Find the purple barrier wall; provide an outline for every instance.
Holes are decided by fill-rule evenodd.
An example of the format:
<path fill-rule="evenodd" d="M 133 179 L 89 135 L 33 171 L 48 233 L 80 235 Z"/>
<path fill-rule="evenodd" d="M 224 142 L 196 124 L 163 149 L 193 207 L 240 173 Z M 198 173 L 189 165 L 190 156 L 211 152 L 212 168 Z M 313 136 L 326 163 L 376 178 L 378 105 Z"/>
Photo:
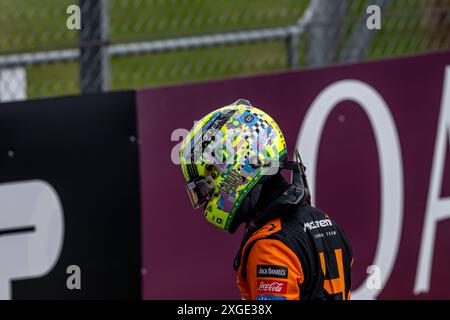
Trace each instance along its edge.
<path fill-rule="evenodd" d="M 445 82 L 446 65 L 450 65 L 450 52 L 438 54 L 254 77 L 142 90 L 137 93 L 141 175 L 143 252 L 143 297 L 147 299 L 198 299 L 239 299 L 232 262 L 241 238 L 241 232 L 231 236 L 211 226 L 204 220 L 201 212 L 192 210 L 185 189 L 180 167 L 172 163 L 171 156 L 177 154 L 181 137 L 192 127 L 194 122 L 212 110 L 244 97 L 269 114 L 280 124 L 287 140 L 290 156 L 299 141 L 314 190 L 313 195 L 316 205 L 338 221 L 348 233 L 354 249 L 355 260 L 352 287 L 356 298 L 406 299 L 425 298 L 450 298 L 450 219 L 450 155 L 448 151 L 448 129 L 450 125 L 450 68 Z M 367 268 L 376 262 L 379 268 L 370 269 L 372 286 L 380 286 L 379 290 L 366 286 Z M 323 128 L 318 124 L 321 118 L 325 119 Z"/>

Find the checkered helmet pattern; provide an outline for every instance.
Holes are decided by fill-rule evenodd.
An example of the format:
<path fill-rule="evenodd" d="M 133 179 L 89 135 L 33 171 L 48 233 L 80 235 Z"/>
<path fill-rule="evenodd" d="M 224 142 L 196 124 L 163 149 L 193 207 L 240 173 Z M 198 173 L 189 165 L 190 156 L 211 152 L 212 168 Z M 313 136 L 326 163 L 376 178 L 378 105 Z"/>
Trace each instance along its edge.
<path fill-rule="evenodd" d="M 271 117 L 262 111 L 254 107 L 246 100 L 241 99 L 232 104 L 213 111 L 197 122 L 183 141 L 180 152 L 181 166 L 186 182 L 202 177 L 212 177 L 214 181 L 214 191 L 205 206 L 205 217 L 209 222 L 222 229 L 229 231 L 231 223 L 240 205 L 245 197 L 264 175 L 273 174 L 278 171 L 279 160 L 287 154 L 285 139 L 279 127 Z"/>

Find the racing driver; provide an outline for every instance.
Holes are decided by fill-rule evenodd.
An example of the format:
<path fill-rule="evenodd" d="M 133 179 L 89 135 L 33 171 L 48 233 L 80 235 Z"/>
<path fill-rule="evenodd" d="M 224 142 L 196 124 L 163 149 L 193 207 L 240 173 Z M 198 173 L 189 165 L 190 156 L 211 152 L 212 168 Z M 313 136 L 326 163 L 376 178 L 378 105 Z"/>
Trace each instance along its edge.
<path fill-rule="evenodd" d="M 295 160 L 289 162 L 285 139 L 279 127 L 269 115 L 251 105 L 247 100 L 241 99 L 232 104 L 213 111 L 197 122 L 184 140 L 180 152 L 181 164 L 188 194 L 194 208 L 203 208 L 205 218 L 214 225 L 233 234 L 241 224 L 245 224 L 245 231 L 242 243 L 234 262 L 234 267 L 237 273 L 237 283 L 243 299 L 274 300 L 345 300 L 350 299 L 352 250 L 348 239 L 339 225 L 327 215 L 311 205 L 305 170 L 298 151 L 294 152 Z M 287 182 L 281 173 L 282 169 L 292 171 L 292 183 Z"/>

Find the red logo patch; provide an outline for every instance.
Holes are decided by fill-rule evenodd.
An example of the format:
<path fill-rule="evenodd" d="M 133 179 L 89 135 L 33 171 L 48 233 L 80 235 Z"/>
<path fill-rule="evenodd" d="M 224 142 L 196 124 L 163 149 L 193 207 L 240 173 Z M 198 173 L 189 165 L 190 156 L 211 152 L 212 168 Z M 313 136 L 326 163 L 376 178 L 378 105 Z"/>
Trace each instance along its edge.
<path fill-rule="evenodd" d="M 285 294 L 287 291 L 287 282 L 285 281 L 275 281 L 259 280 L 258 283 L 258 292 L 265 293 L 274 293 Z"/>

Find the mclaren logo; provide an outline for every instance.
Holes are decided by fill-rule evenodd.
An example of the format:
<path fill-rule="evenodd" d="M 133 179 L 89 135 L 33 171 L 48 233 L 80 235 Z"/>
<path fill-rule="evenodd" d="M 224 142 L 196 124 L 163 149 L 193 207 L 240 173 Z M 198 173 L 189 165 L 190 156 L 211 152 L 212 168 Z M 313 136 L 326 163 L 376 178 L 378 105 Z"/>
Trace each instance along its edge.
<path fill-rule="evenodd" d="M 306 232 L 307 229 L 312 230 L 318 228 L 331 226 L 333 225 L 330 219 L 324 219 L 322 220 L 317 220 L 304 223 L 304 231 Z"/>

